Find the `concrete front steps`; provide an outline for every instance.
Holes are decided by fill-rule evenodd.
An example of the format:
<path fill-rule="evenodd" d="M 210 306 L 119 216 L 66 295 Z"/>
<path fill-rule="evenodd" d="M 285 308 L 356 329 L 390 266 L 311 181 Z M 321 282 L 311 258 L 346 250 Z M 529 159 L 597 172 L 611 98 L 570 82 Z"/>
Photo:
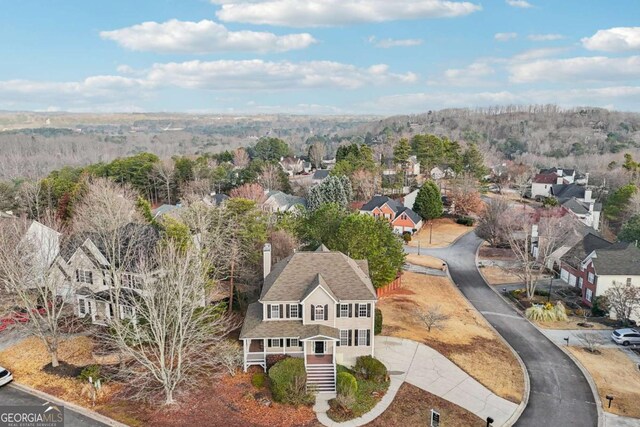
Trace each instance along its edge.
<path fill-rule="evenodd" d="M 320 393 L 335 393 L 336 389 L 336 374 L 335 365 L 331 364 L 307 364 L 306 368 L 307 376 L 307 390 L 314 391 Z"/>

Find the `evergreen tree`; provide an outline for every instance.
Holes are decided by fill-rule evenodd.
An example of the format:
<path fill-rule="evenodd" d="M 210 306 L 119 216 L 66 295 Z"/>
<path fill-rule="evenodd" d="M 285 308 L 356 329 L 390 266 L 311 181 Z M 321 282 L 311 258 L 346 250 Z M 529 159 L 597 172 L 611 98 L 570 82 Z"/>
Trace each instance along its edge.
<path fill-rule="evenodd" d="M 428 220 L 441 217 L 443 210 L 443 204 L 438 186 L 432 181 L 427 181 L 418 192 L 414 205 L 413 210 L 420 215 L 423 219 Z"/>
<path fill-rule="evenodd" d="M 471 143 L 467 148 L 464 153 L 462 158 L 464 169 L 470 173 L 476 178 L 482 178 L 486 173 L 486 168 L 484 165 L 484 156 L 479 150 L 475 143 Z"/>
<path fill-rule="evenodd" d="M 346 176 L 334 176 L 330 176 L 321 183 L 311 188 L 308 193 L 307 202 L 307 206 L 309 210 L 313 210 L 317 209 L 324 204 L 333 203 L 343 207 L 347 207 L 352 198 L 353 193 L 350 181 Z"/>
<path fill-rule="evenodd" d="M 411 151 L 411 147 L 407 139 L 403 138 L 398 142 L 394 148 L 394 163 L 399 164 L 404 166 L 408 160 Z"/>
<path fill-rule="evenodd" d="M 629 219 L 629 221 L 624 224 L 620 232 L 617 237 L 621 241 L 634 243 L 640 241 L 640 215 L 635 215 Z"/>

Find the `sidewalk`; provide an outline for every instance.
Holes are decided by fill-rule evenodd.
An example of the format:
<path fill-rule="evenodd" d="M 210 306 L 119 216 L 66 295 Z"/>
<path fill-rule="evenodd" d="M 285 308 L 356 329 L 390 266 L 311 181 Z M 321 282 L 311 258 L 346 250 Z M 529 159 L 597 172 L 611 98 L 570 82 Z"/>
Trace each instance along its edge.
<path fill-rule="evenodd" d="M 607 348 L 621 348 L 611 340 L 612 329 L 602 330 L 590 330 L 586 329 L 576 330 L 558 330 L 539 328 L 543 334 L 549 338 L 553 343 L 559 346 L 566 346 L 567 344 L 565 339 L 569 337 L 569 345 L 587 346 L 585 339 L 586 336 L 591 337 L 600 347 Z"/>
<path fill-rule="evenodd" d="M 330 397 L 319 395 L 315 407 L 319 421 L 326 426 L 354 427 L 363 425 L 371 421 L 383 413 L 391 403 L 401 385 L 405 381 L 424 390 L 447 400 L 475 414 L 483 420 L 489 417 L 493 418 L 495 427 L 504 426 L 518 408 L 517 404 L 508 401 L 494 394 L 438 352 L 429 347 L 414 341 L 378 335 L 375 339 L 375 355 L 387 366 L 391 379 L 389 390 L 383 398 L 370 412 L 359 418 L 343 423 L 337 423 L 330 420 L 326 414 Z"/>

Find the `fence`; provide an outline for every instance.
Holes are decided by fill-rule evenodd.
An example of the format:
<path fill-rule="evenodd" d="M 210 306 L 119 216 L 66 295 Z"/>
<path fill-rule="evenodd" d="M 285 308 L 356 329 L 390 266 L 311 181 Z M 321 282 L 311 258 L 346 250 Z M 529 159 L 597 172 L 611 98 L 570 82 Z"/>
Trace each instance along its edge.
<path fill-rule="evenodd" d="M 402 284 L 402 274 L 399 274 L 393 281 L 384 286 L 377 289 L 376 288 L 377 297 L 381 297 L 399 288 Z"/>

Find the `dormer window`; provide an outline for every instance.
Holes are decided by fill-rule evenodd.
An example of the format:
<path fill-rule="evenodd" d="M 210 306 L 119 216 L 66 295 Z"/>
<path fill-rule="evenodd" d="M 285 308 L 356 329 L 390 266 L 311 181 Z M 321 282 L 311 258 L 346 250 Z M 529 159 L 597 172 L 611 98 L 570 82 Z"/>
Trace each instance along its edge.
<path fill-rule="evenodd" d="M 280 306 L 277 304 L 275 304 L 270 306 L 271 308 L 271 318 L 274 319 L 279 319 L 280 317 Z"/>
<path fill-rule="evenodd" d="M 324 311 L 324 307 L 321 305 L 317 305 L 314 310 L 315 310 L 315 319 L 318 320 L 322 320 L 325 318 Z"/>
<path fill-rule="evenodd" d="M 93 284 L 93 277 L 92 279 L 93 274 L 92 271 L 86 270 L 82 270 L 78 269 L 77 271 L 76 269 L 76 281 L 82 283 Z"/>

